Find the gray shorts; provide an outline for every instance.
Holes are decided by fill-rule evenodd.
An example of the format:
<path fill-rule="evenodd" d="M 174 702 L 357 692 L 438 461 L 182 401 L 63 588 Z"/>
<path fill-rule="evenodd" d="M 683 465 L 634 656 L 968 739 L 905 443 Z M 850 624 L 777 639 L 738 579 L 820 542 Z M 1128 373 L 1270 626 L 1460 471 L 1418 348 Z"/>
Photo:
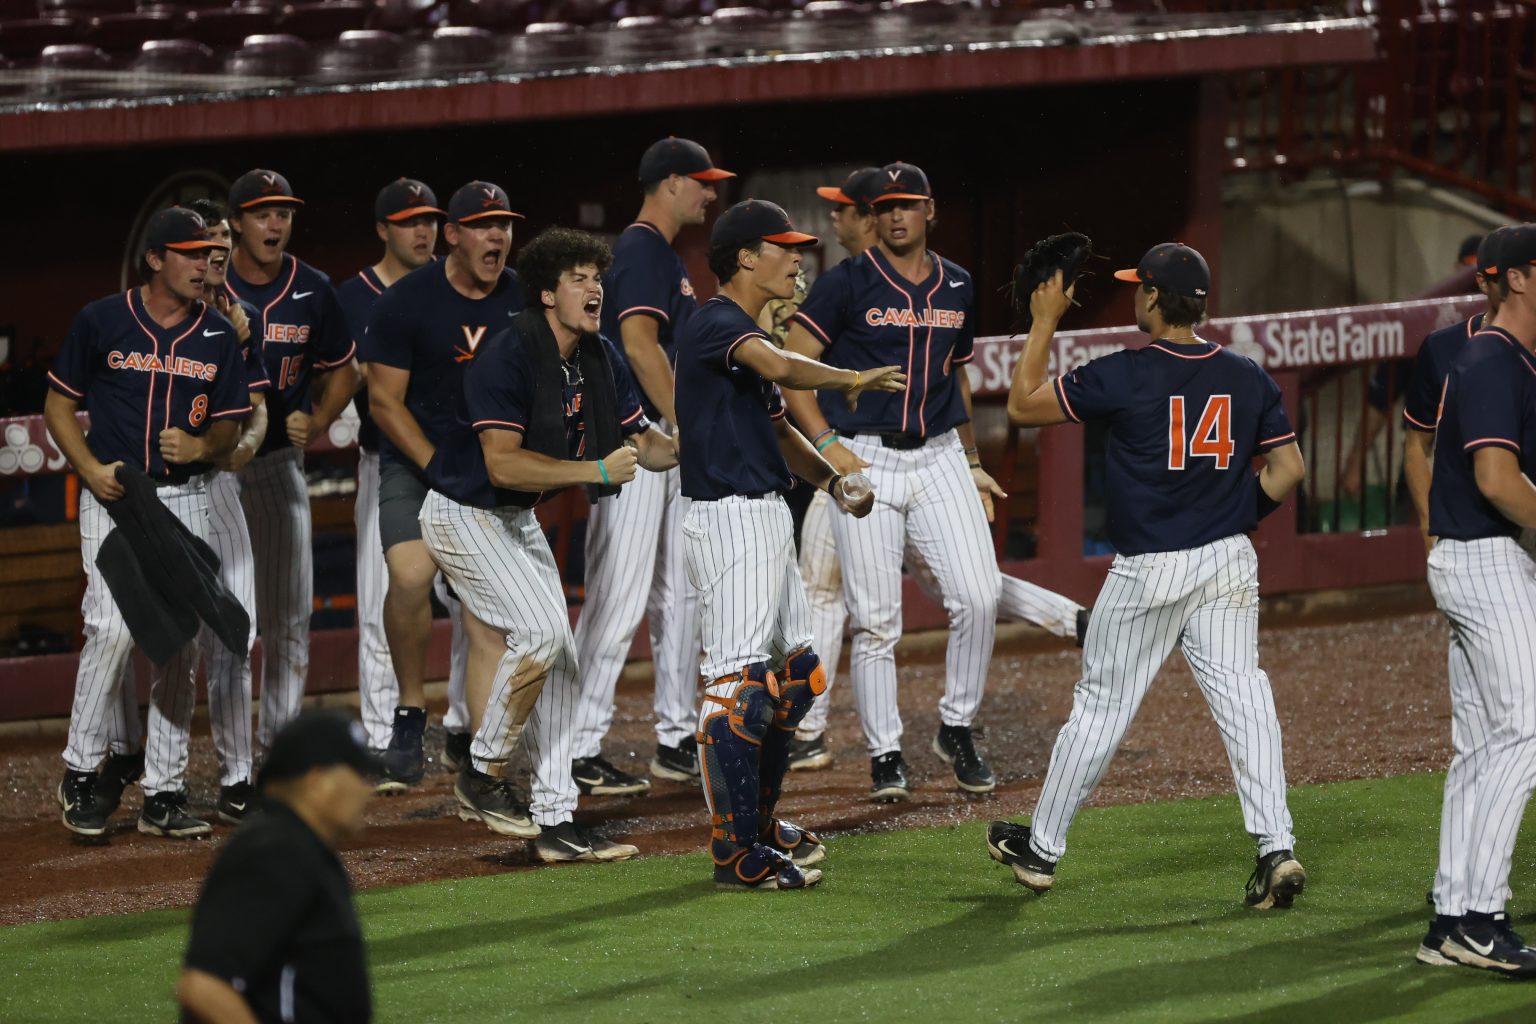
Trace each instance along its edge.
<path fill-rule="evenodd" d="M 381 461 L 379 491 L 379 529 L 382 547 L 385 552 L 395 545 L 404 542 L 421 540 L 421 533 L 418 516 L 430 487 L 412 469 L 396 461 Z"/>

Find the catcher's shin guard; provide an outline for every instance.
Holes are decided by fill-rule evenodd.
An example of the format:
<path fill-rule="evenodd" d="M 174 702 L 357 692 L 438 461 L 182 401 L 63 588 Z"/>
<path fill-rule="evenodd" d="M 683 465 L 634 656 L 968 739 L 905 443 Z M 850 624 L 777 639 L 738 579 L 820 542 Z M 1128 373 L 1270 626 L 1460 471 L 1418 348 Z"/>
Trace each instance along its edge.
<path fill-rule="evenodd" d="M 703 788 L 711 814 L 711 850 L 718 865 L 735 859 L 741 848 L 754 845 L 758 830 L 759 769 L 763 740 L 771 731 L 778 699 L 777 680 L 764 663 L 752 663 L 738 673 L 712 681 L 704 698 L 722 707 L 707 714 L 697 737 Z"/>
<path fill-rule="evenodd" d="M 827 687 L 825 674 L 820 658 L 809 646 L 791 653 L 786 659 L 772 728 L 763 744 L 760 774 L 760 801 L 757 822 L 760 834 L 767 835 L 773 827 L 773 812 L 780 795 L 784 776 L 787 770 L 789 746 L 796 729 L 808 711 L 814 699 L 823 694 Z"/>

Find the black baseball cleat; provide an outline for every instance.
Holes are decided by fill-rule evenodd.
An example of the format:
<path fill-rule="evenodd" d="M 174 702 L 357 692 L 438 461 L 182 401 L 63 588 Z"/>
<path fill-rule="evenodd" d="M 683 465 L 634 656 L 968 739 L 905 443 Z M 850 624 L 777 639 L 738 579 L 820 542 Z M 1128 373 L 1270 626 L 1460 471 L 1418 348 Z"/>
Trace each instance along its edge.
<path fill-rule="evenodd" d="M 426 724 L 426 709 L 401 706 L 396 708 L 390 741 L 383 755 L 384 780 L 408 786 L 419 783 L 425 772 L 424 736 Z"/>
<path fill-rule="evenodd" d="M 698 782 L 699 776 L 696 739 L 691 736 L 684 738 L 676 748 L 658 743 L 655 754 L 649 766 L 652 775 L 670 781 L 688 783 Z"/>
<path fill-rule="evenodd" d="M 581 795 L 635 795 L 647 793 L 652 786 L 649 779 L 622 771 L 600 756 L 574 759 L 572 763 L 572 775 Z"/>
<path fill-rule="evenodd" d="M 185 791 L 147 794 L 137 826 L 139 832 L 150 835 L 173 838 L 201 838 L 211 834 L 212 828 L 209 823 L 190 814 L 188 810 L 188 797 Z"/>
<path fill-rule="evenodd" d="M 403 782 L 391 778 L 383 769 L 383 764 L 386 753 L 386 749 L 374 748 L 369 748 L 369 752 L 378 766 L 378 770 L 370 770 L 365 776 L 368 781 L 373 784 L 377 795 L 389 797 L 400 795 L 408 792 L 409 787 Z"/>
<path fill-rule="evenodd" d="M 1091 615 L 1091 608 L 1080 608 L 1076 614 L 1076 625 L 1075 646 L 1083 649 Z"/>
<path fill-rule="evenodd" d="M 1250 907 L 1261 910 L 1291 907 L 1296 896 L 1302 893 L 1306 879 L 1305 871 L 1293 855 L 1291 850 L 1278 850 L 1257 858 L 1255 870 L 1246 884 L 1245 902 Z"/>
<path fill-rule="evenodd" d="M 999 820 L 990 823 L 987 833 L 988 854 L 996 861 L 1010 866 L 1018 882 L 1037 893 L 1043 894 L 1051 889 L 1054 879 L 1055 862 L 1049 861 L 1034 851 L 1030 841 L 1031 831 L 1029 827 Z"/>
<path fill-rule="evenodd" d="M 103 818 L 109 818 L 120 806 L 123 794 L 127 787 L 142 778 L 144 767 L 144 753 L 138 752 L 133 754 L 109 754 L 97 776 L 96 789 L 96 804 Z"/>
<path fill-rule="evenodd" d="M 895 802 L 904 801 L 910 798 L 911 787 L 907 776 L 906 767 L 900 751 L 894 751 L 871 759 L 871 771 L 872 783 L 869 797 L 876 802 Z"/>
<path fill-rule="evenodd" d="M 963 790 L 974 793 L 987 793 L 995 790 L 996 782 L 994 774 L 975 747 L 972 731 L 969 727 L 941 725 L 932 745 L 933 752 L 953 768 L 957 784 Z"/>
<path fill-rule="evenodd" d="M 450 731 L 445 733 L 442 763 L 444 767 L 455 773 L 461 770 L 463 766 L 469 763 L 472 734 L 465 732 L 454 732 Z"/>
<path fill-rule="evenodd" d="M 1455 966 L 1456 962 L 1444 955 L 1441 947 L 1455 929 L 1460 919 L 1438 914 L 1430 923 L 1425 937 L 1415 954 L 1416 962 L 1432 966 Z"/>
<path fill-rule="evenodd" d="M 57 790 L 57 796 L 62 812 L 62 821 L 69 830 L 83 836 L 95 837 L 103 835 L 106 830 L 107 815 L 102 813 L 96 790 L 99 776 L 94 772 L 81 772 L 67 770 Z"/>
<path fill-rule="evenodd" d="M 509 779 L 501 779 L 484 774 L 467 765 L 460 773 L 454 788 L 455 797 L 460 805 L 459 816 L 464 821 L 479 821 L 498 834 L 526 839 L 536 839 L 541 833 L 540 827 L 532 821 L 527 804 Z"/>
<path fill-rule="evenodd" d="M 1536 976 L 1536 950 L 1527 945 L 1521 936 L 1515 933 L 1506 914 L 1501 912 L 1496 914 L 1469 913 L 1460 918 L 1443 941 L 1440 952 L 1457 964 L 1522 978 Z"/>
<path fill-rule="evenodd" d="M 816 885 L 822 878 L 822 870 L 815 868 L 802 869 L 794 865 L 788 856 L 763 844 L 754 844 L 750 847 L 738 849 L 725 860 L 716 859 L 714 871 L 715 888 L 729 891 L 759 891 L 804 889 Z"/>
<path fill-rule="evenodd" d="M 255 789 L 249 780 L 243 780 L 234 784 L 221 787 L 216 806 L 216 813 L 221 820 L 230 824 L 239 824 L 255 805 Z"/>
<path fill-rule="evenodd" d="M 535 851 L 538 857 L 547 863 L 576 862 L 613 862 L 626 860 L 638 855 L 639 849 L 632 845 L 614 842 L 588 832 L 571 822 L 564 822 L 556 825 L 543 828 L 535 843 Z"/>
<path fill-rule="evenodd" d="M 797 738 L 791 739 L 788 754 L 788 771 L 809 771 L 826 769 L 833 765 L 833 757 L 827 748 L 824 735 L 804 740 Z"/>

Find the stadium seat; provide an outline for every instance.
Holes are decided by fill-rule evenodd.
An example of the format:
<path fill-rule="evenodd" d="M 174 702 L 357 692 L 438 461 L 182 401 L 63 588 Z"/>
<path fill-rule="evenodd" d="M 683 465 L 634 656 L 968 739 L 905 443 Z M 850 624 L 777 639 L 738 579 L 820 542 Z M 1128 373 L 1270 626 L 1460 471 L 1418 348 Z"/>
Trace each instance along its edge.
<path fill-rule="evenodd" d="M 180 35 L 215 47 L 236 45 L 248 37 L 272 31 L 277 19 L 277 11 L 271 7 L 227 7 L 223 8 L 190 11 L 186 14 Z"/>
<path fill-rule="evenodd" d="M 576 25 L 563 22 L 534 22 L 511 40 L 509 51 L 510 62 L 516 69 L 567 64 L 592 58 L 595 50 L 593 39 L 595 33 L 586 32 Z"/>
<path fill-rule="evenodd" d="M 433 0 L 374 0 L 370 24 L 374 27 L 391 31 L 404 32 L 427 27 L 447 16 L 446 5 Z"/>
<path fill-rule="evenodd" d="M 26 61 L 35 58 L 47 47 L 72 43 L 78 38 L 78 29 L 75 20 L 55 17 L 43 19 L 36 18 L 0 23 L 0 54 L 17 61 Z"/>
<path fill-rule="evenodd" d="M 213 72 L 217 67 L 216 57 L 212 49 L 205 45 L 192 40 L 182 39 L 154 39 L 143 43 L 137 56 L 130 65 L 130 71 L 147 75 L 162 74 L 203 74 Z"/>
<path fill-rule="evenodd" d="M 417 70 L 426 75 L 452 74 L 495 66 L 501 60 L 497 37 L 486 29 L 467 26 L 444 26 L 436 29 L 430 38 L 420 46 L 417 56 Z"/>
<path fill-rule="evenodd" d="M 318 59 L 318 74 L 321 81 L 336 82 L 375 81 L 394 76 L 402 64 L 403 41 L 399 35 L 381 30 L 349 30 L 340 34 L 335 43 L 325 49 Z"/>
<path fill-rule="evenodd" d="M 37 61 L 43 93 L 50 99 L 61 100 L 100 93 L 100 82 L 93 76 L 81 76 L 88 71 L 106 73 L 112 70 L 111 59 L 103 50 L 87 44 L 65 44 L 45 47 Z"/>
<path fill-rule="evenodd" d="M 872 13 L 868 7 L 848 0 L 812 0 L 784 24 L 781 37 L 785 49 L 790 52 L 808 52 L 831 47 L 835 48 L 856 41 L 868 32 Z"/>
<path fill-rule="evenodd" d="M 369 5 L 361 0 L 322 0 L 322 2 L 290 5 L 284 8 L 279 24 L 280 33 L 308 40 L 332 40 L 344 32 L 363 29 L 371 12 Z"/>
<path fill-rule="evenodd" d="M 247 37 L 240 48 L 228 56 L 224 68 L 228 74 L 245 77 L 278 78 L 290 79 L 304 77 L 313 69 L 313 55 L 304 40 L 285 34 L 262 34 Z"/>
<path fill-rule="evenodd" d="M 720 8 L 701 20 L 697 32 L 700 54 L 710 57 L 727 57 L 760 52 L 767 49 L 779 40 L 778 19 L 768 12 L 756 7 L 733 6 Z"/>
<path fill-rule="evenodd" d="M 93 17 L 84 33 L 84 40 L 109 52 L 138 51 L 145 41 L 174 36 L 177 16 L 166 9 L 127 14 L 116 14 Z"/>
<path fill-rule="evenodd" d="M 668 19 L 658 16 L 632 16 L 618 19 L 606 32 L 599 34 L 603 56 L 607 59 L 630 61 L 641 61 L 663 52 L 669 57 L 677 56 L 676 51 L 693 39 L 692 33 L 678 32 L 678 26 Z"/>

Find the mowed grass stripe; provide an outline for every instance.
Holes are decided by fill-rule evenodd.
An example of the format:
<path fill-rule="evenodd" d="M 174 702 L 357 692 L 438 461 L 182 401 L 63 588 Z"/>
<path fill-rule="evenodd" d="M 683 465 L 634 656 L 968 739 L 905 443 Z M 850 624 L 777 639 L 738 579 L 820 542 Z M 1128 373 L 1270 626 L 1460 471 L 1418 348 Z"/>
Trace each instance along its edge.
<path fill-rule="evenodd" d="M 702 854 L 375 890 L 360 896 L 379 1021 L 679 1021 L 891 1020 L 960 1021 L 1062 1020 L 1279 1022 L 1536 1020 L 1536 986 L 1411 962 L 1429 913 L 1422 900 L 1434 868 L 1441 777 L 1434 774 L 1293 789 L 1291 798 L 1310 886 L 1295 910 L 1257 913 L 1242 906 L 1242 887 L 1253 858 L 1234 797 L 1089 810 L 1076 823 L 1054 893 L 1036 898 L 986 857 L 980 824 L 831 839 L 824 885 L 804 893 L 716 894 Z M 170 995 L 185 939 L 186 912 L 154 913 L 0 929 L 0 1021 L 174 1020 Z M 1514 882 L 1517 900 L 1536 886 L 1536 860 L 1527 841 L 1517 853 Z"/>

